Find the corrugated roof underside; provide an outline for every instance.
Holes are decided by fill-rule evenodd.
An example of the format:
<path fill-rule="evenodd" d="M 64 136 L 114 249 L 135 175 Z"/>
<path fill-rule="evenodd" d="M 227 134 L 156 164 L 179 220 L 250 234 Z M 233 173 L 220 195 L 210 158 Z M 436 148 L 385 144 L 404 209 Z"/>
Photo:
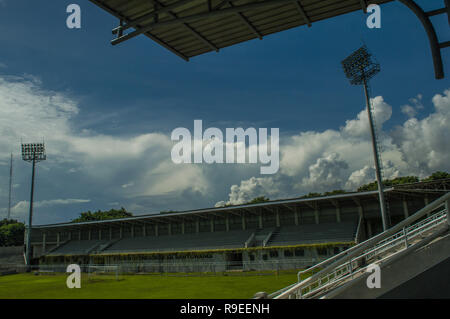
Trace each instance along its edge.
<path fill-rule="evenodd" d="M 288 1 L 281 3 L 273 3 L 268 6 L 247 9 L 240 12 L 236 12 L 210 17 L 204 17 L 186 22 L 178 22 L 155 27 L 144 34 L 184 58 L 188 58 L 253 39 L 258 38 L 258 33 L 263 36 L 304 25 L 309 23 L 300 12 L 297 3 L 300 3 L 310 21 L 315 22 L 362 9 L 360 0 L 312 0 Z M 139 19 L 155 11 L 154 1 L 150 0 L 91 0 L 116 16 L 122 18 L 127 22 Z M 156 23 L 161 23 L 208 12 L 207 0 L 192 0 L 167 12 L 159 13 L 157 21 L 151 16 L 141 21 L 137 28 Z M 219 0 L 211 0 L 211 8 L 215 8 L 222 3 L 221 9 L 269 1 L 236 0 L 232 4 Z M 160 0 L 156 10 L 181 2 L 180 0 Z M 376 3 L 385 3 L 393 0 L 377 0 Z"/>

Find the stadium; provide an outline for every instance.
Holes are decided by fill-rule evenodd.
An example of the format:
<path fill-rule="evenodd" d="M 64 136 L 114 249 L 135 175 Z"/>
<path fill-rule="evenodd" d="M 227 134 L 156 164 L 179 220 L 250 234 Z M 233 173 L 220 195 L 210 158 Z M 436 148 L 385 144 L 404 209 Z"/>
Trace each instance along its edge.
<path fill-rule="evenodd" d="M 131 284 L 137 274 L 151 276 L 157 274 L 169 276 L 159 280 L 166 284 L 171 275 L 180 284 L 188 277 L 198 277 L 203 283 L 211 281 L 213 288 L 227 272 L 238 281 L 254 280 L 275 297 L 286 292 L 296 281 L 297 271 L 308 278 L 336 258 L 351 254 L 352 250 L 384 234 L 380 216 L 379 200 L 377 191 L 365 191 L 307 198 L 296 198 L 244 205 L 221 207 L 181 212 L 164 213 L 100 221 L 64 223 L 34 226 L 32 234 L 32 271 L 40 276 L 64 274 L 69 264 L 78 264 L 89 282 L 114 282 L 118 280 Z M 450 179 L 398 185 L 385 189 L 389 218 L 392 229 L 412 219 L 417 220 L 417 212 L 428 210 L 419 220 L 419 227 L 423 224 L 427 227 L 424 231 L 442 235 L 442 232 L 435 232 L 435 227 L 440 230 L 447 219 L 445 211 L 436 209 L 436 203 L 448 194 Z M 26 271 L 23 247 L 6 247 L 1 249 L 0 263 L 2 274 L 22 273 Z M 398 235 L 392 237 L 401 244 L 405 241 Z M 271 286 L 268 274 L 275 281 Z M 235 290 L 231 296 L 236 296 Z M 230 282 L 223 284 L 230 286 Z"/>
<path fill-rule="evenodd" d="M 112 220 L 34 226 L 32 236 L 33 265 L 60 265 L 64 268 L 73 263 L 84 265 L 121 265 L 122 271 L 133 272 L 217 272 L 229 270 L 247 270 L 302 269 L 307 268 L 375 235 L 382 232 L 377 191 L 369 191 L 308 198 L 297 198 L 254 204 L 139 216 Z M 450 179 L 446 180 L 399 185 L 385 190 L 391 224 L 395 225 L 440 196 L 450 185 Z"/>
<path fill-rule="evenodd" d="M 45 286 L 46 297 L 105 297 L 97 293 L 110 293 L 111 298 L 146 297 L 172 298 L 177 290 L 169 282 L 174 277 L 177 286 L 188 282 L 189 294 L 175 295 L 182 298 L 209 297 L 294 299 L 311 298 L 366 298 L 420 296 L 412 287 L 422 287 L 421 294 L 431 293 L 424 288 L 422 279 L 443 296 L 450 295 L 448 288 L 439 289 L 439 278 L 450 278 L 449 268 L 450 178 L 383 187 L 380 164 L 381 156 L 373 121 L 375 113 L 370 100 L 368 80 L 381 70 L 364 45 L 341 63 L 351 84 L 364 85 L 378 186 L 378 191 L 340 192 L 238 205 L 180 211 L 174 211 L 103 220 L 31 225 L 35 162 L 46 160 L 44 144 L 22 144 L 22 154 L 28 148 L 25 160 L 33 163 L 32 182 L 28 231 L 25 235 L 23 247 L 1 247 L 0 252 L 0 282 L 15 288 L 12 297 L 33 297 Z M 119 21 L 119 25 L 111 31 L 115 37 L 110 43 L 116 45 L 141 35 L 147 37 L 184 60 L 251 40 L 296 27 L 304 26 L 360 10 L 367 13 L 369 3 L 364 0 L 317 0 L 215 1 L 183 0 L 175 1 L 159 1 L 89 0 Z M 448 0 L 443 8 L 425 13 L 413 0 L 399 0 L 419 18 L 429 38 L 436 80 L 444 77 L 441 50 L 449 46 L 449 42 L 439 42 L 430 17 L 449 13 Z M 88 288 L 80 292 L 69 291 L 62 283 L 69 265 L 80 265 Z M 365 285 L 371 265 L 382 267 L 386 283 L 381 290 L 367 290 Z M 145 294 L 149 279 L 161 290 L 162 294 Z M 384 5 L 394 1 L 376 0 L 371 4 Z M 228 277 L 234 277 L 234 290 L 225 291 L 231 284 Z M 7 299 L 10 292 L 3 289 L 0 296 Z M 204 290 L 197 296 L 196 285 Z M 439 269 L 437 277 L 430 269 Z"/>

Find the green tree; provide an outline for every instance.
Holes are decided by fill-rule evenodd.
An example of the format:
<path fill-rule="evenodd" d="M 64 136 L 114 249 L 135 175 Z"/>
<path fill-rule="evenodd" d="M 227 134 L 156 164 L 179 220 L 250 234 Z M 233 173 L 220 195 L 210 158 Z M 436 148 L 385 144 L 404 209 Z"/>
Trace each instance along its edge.
<path fill-rule="evenodd" d="M 334 190 L 330 192 L 326 192 L 322 195 L 326 196 L 335 195 L 341 194 L 345 194 L 346 192 L 345 190 L 339 189 L 338 190 Z"/>
<path fill-rule="evenodd" d="M 23 245 L 25 229 L 25 225 L 22 223 L 12 219 L 4 219 L 0 221 L 0 246 L 18 246 Z"/>
<path fill-rule="evenodd" d="M 427 178 L 423 179 L 423 181 L 430 181 L 442 179 L 450 178 L 450 174 L 446 172 L 440 171 L 436 171 L 438 172 L 435 172 Z"/>
<path fill-rule="evenodd" d="M 398 185 L 412 183 L 419 182 L 419 178 L 416 176 L 406 176 L 402 177 L 398 177 L 390 180 L 388 179 L 383 181 L 383 185 L 388 187 Z M 358 188 L 358 192 L 369 191 L 377 190 L 378 189 L 378 185 L 377 181 L 374 181 L 374 182 L 363 185 L 362 186 Z"/>
<path fill-rule="evenodd" d="M 161 211 L 160 214 L 165 214 L 174 213 L 178 213 L 179 211 L 172 210 L 169 210 L 165 211 Z"/>
<path fill-rule="evenodd" d="M 81 216 L 71 221 L 74 222 L 78 222 L 95 221 L 121 218 L 132 217 L 133 215 L 132 213 L 128 212 L 122 207 L 120 210 L 112 209 L 108 211 L 103 211 L 99 210 L 96 212 L 92 213 L 91 211 L 83 212 L 79 215 Z"/>
<path fill-rule="evenodd" d="M 335 195 L 348 193 L 344 190 L 340 189 L 337 190 L 335 190 L 323 193 L 313 192 L 308 193 L 308 194 L 301 196 L 301 198 L 312 198 L 317 197 Z"/>
<path fill-rule="evenodd" d="M 246 203 L 247 204 L 253 204 L 266 202 L 270 201 L 270 199 L 265 197 L 266 196 L 259 196 L 261 197 L 257 197 Z"/>
<path fill-rule="evenodd" d="M 311 192 L 301 197 L 302 198 L 308 198 L 319 197 L 323 195 L 320 193 L 315 192 Z"/>

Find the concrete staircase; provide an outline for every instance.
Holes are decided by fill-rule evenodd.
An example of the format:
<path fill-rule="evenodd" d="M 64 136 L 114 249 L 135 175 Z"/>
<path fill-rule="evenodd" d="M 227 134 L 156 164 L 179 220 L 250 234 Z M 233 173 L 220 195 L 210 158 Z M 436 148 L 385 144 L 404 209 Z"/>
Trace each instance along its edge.
<path fill-rule="evenodd" d="M 383 232 L 375 236 L 315 265 L 309 269 L 298 273 L 298 279 L 307 271 L 317 271 L 313 275 L 269 295 L 268 298 L 281 299 L 299 298 L 304 299 L 357 298 L 440 298 L 450 295 L 450 287 L 447 282 L 450 277 L 450 213 L 450 191 L 404 220 Z M 373 279 L 375 272 L 380 276 L 381 287 L 369 287 L 367 279 Z"/>
<path fill-rule="evenodd" d="M 450 277 L 450 233 L 447 229 L 434 235 L 427 240 L 416 247 L 412 246 L 410 250 L 405 250 L 380 263 L 381 284 L 381 288 L 368 288 L 366 284 L 369 273 L 365 273 L 332 291 L 320 297 L 326 299 L 334 298 L 345 299 L 402 298 L 450 298 L 450 286 L 447 284 Z"/>

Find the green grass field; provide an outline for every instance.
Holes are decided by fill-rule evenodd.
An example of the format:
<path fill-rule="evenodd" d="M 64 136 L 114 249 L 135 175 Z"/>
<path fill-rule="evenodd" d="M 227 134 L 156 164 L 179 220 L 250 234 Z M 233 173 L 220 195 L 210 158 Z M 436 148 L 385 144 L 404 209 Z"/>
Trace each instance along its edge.
<path fill-rule="evenodd" d="M 85 299 L 95 298 L 106 299 L 220 299 L 235 298 L 239 299 L 252 298 L 256 292 L 263 291 L 271 293 L 297 281 L 296 272 L 284 272 L 277 275 L 273 273 L 260 274 L 252 273 L 209 276 L 201 275 L 149 275 L 123 275 L 117 280 L 103 276 L 89 280 L 88 276 L 82 275 L 81 289 L 69 289 L 66 285 L 67 274 L 59 274 L 35 275 L 31 273 L 10 275 L 0 277 L 0 298 L 9 299 L 19 299 L 23 298 L 38 299 L 68 299 L 72 298 Z"/>

